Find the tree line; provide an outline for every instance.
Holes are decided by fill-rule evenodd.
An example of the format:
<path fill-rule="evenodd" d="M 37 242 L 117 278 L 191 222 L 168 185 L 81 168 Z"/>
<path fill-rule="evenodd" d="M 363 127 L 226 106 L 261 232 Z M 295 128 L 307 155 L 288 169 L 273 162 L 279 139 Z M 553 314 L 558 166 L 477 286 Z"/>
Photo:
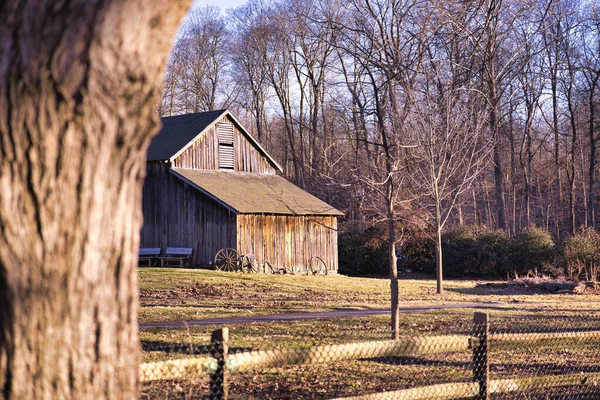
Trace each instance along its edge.
<path fill-rule="evenodd" d="M 193 11 L 177 36 L 166 74 L 159 114 L 164 116 L 222 108 L 232 109 L 250 131 L 283 165 L 286 177 L 347 213 L 343 229 L 361 231 L 378 223 L 386 226 L 392 276 L 395 268 L 395 246 L 420 231 L 432 236 L 438 244 L 438 269 L 441 293 L 441 233 L 445 228 L 481 224 L 513 235 L 537 225 L 560 239 L 571 235 L 581 226 L 597 227 L 597 201 L 598 87 L 600 83 L 600 8 L 593 2 L 578 0 L 482 0 L 460 1 L 432 0 L 250 0 L 247 4 L 223 13 L 211 6 Z"/>

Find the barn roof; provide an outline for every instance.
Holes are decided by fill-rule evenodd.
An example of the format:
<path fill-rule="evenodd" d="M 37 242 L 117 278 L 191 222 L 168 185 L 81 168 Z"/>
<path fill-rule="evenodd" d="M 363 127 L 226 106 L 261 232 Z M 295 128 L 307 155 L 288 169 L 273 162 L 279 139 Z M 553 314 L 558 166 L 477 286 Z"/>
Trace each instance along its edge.
<path fill-rule="evenodd" d="M 281 167 L 244 128 L 233 116 L 227 109 L 213 111 L 181 115 L 161 118 L 162 124 L 162 128 L 158 134 L 152 140 L 147 153 L 147 161 L 162 161 L 167 160 L 172 161 L 197 140 L 207 129 L 211 127 L 226 114 L 242 133 L 275 168 L 282 171 Z"/>
<path fill-rule="evenodd" d="M 281 177 L 273 174 L 255 174 L 230 171 L 194 170 L 189 169 L 173 168 L 171 172 L 234 212 L 240 214 L 272 214 L 295 215 L 320 215 L 343 216 L 344 214 Z"/>

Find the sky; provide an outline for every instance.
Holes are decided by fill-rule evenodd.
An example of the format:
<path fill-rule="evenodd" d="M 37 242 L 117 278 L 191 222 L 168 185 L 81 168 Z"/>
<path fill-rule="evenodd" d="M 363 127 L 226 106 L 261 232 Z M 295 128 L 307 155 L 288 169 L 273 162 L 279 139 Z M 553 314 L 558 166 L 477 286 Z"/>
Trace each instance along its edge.
<path fill-rule="evenodd" d="M 192 7 L 203 7 L 208 5 L 220 7 L 223 12 L 225 9 L 238 7 L 246 3 L 248 0 L 194 0 Z"/>

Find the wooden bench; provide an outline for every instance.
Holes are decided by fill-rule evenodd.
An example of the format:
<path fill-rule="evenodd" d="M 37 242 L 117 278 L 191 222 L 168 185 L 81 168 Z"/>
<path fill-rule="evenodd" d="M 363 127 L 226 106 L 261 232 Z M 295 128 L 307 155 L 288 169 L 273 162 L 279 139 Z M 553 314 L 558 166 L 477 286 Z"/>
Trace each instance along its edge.
<path fill-rule="evenodd" d="M 153 266 L 157 264 L 161 252 L 161 248 L 159 247 L 157 248 L 140 248 L 138 252 L 138 266 Z"/>
<path fill-rule="evenodd" d="M 165 256 L 160 258 L 161 262 L 161 267 L 168 266 L 175 266 L 179 267 L 188 266 L 191 259 L 193 248 L 166 247 Z"/>

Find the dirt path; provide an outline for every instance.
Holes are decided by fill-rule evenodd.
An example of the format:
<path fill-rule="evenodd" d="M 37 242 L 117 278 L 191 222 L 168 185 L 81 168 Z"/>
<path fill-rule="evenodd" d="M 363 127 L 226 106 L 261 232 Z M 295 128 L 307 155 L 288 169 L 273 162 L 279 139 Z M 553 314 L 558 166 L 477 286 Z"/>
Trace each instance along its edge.
<path fill-rule="evenodd" d="M 242 324 L 271 322 L 292 321 L 319 319 L 357 317 L 375 315 L 382 315 L 390 313 L 390 308 L 380 308 L 378 309 L 337 309 L 332 311 L 320 312 L 312 312 L 292 313 L 238 317 L 205 319 L 201 320 L 172 321 L 166 322 L 144 323 L 139 325 L 139 329 L 162 328 L 173 328 L 195 326 L 222 325 Z M 481 303 L 470 303 L 448 304 L 408 307 L 400 308 L 400 313 L 410 313 L 434 310 L 466 308 L 476 309 L 479 308 L 507 308 L 515 305 L 498 302 L 485 302 Z"/>

